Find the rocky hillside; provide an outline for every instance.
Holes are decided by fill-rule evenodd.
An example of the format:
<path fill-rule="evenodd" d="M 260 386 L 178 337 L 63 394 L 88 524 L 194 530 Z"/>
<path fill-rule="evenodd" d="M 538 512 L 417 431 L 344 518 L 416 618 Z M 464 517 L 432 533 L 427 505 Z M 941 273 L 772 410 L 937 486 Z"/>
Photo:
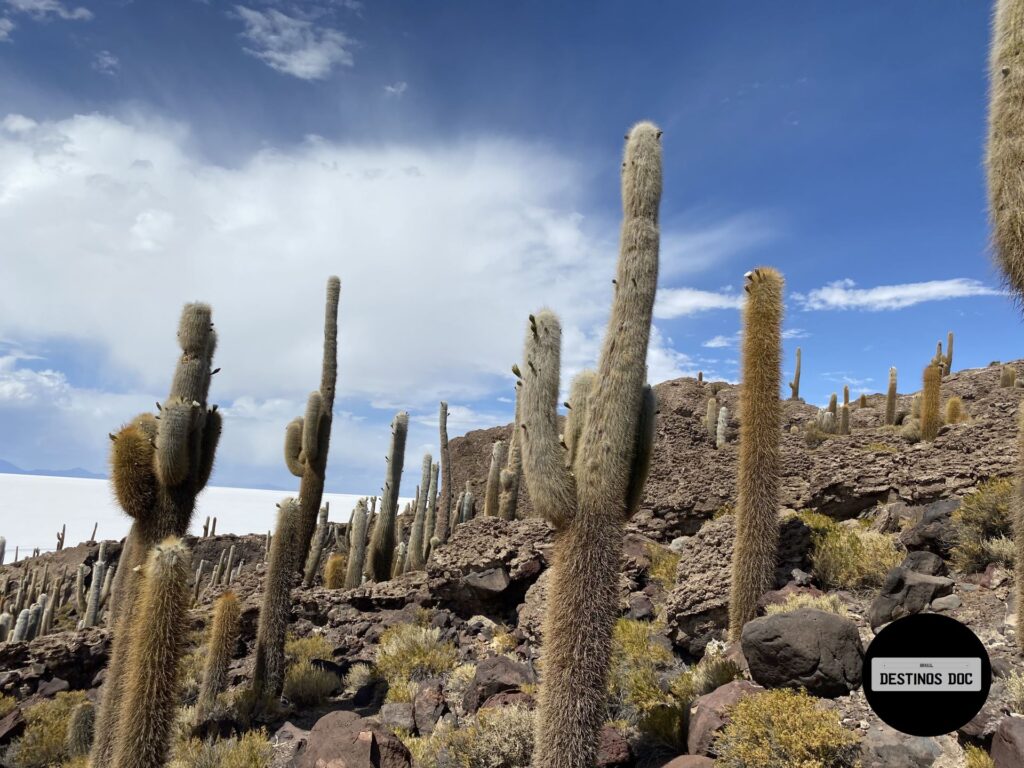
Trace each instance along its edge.
<path fill-rule="evenodd" d="M 866 407 L 852 406 L 852 433 L 809 446 L 802 431 L 818 410 L 801 402 L 786 401 L 782 426 L 783 515 L 776 584 L 737 644 L 724 645 L 733 539 L 738 424 L 733 416 L 728 444 L 717 450 L 702 423 L 711 392 L 736 415 L 736 387 L 682 378 L 656 387 L 660 410 L 652 469 L 641 511 L 627 527 L 607 724 L 601 734 L 601 767 L 759 765 L 736 757 L 751 753 L 750 717 L 821 723 L 827 766 L 965 766 L 983 752 L 1000 768 L 1024 765 L 1024 716 L 1024 666 L 1015 648 L 1010 565 L 1003 536 L 1009 533 L 1009 484 L 988 481 L 1010 475 L 1017 459 L 1015 413 L 1022 392 L 999 386 L 999 367 L 955 373 L 943 380 L 942 398 L 961 397 L 969 419 L 943 427 L 933 443 L 909 443 L 893 428 L 883 426 L 884 397 L 868 396 Z M 225 762 L 215 749 L 243 749 L 237 734 L 256 734 L 250 766 L 347 766 L 511 768 L 528 765 L 536 689 L 543 663 L 542 626 L 552 534 L 544 522 L 529 518 L 512 522 L 479 517 L 458 527 L 449 541 L 434 551 L 425 570 L 351 589 L 294 588 L 291 601 L 289 667 L 294 672 L 278 711 L 251 722 L 239 705 L 250 678 L 264 572 L 264 536 L 190 538 L 194 573 L 202 559 L 208 563 L 190 614 L 190 650 L 182 677 L 182 705 L 194 704 L 212 605 L 229 588 L 242 600 L 240 634 L 228 672 L 228 690 L 211 716 L 182 725 L 175 737 L 176 768 Z M 966 622 L 987 645 L 996 678 L 984 711 L 958 733 L 934 738 L 907 737 L 883 725 L 868 707 L 860 687 L 861 656 L 876 631 L 894 618 L 921 611 L 942 612 Z M 76 696 L 96 699 L 111 641 L 104 625 L 77 631 L 78 609 L 72 594 L 47 634 L 27 642 L 0 642 L 0 765 L 71 765 L 60 733 L 46 762 L 30 762 L 25 744 L 40 740 L 40 709 Z M 67 572 L 66 591 L 81 564 L 94 569 L 100 545 L 86 544 L 0 568 L 0 589 L 9 603 L 21 583 Z M 509 436 L 505 425 L 451 440 L 455 488 L 470 484 L 481 501 L 493 441 Z M 210 585 L 210 568 L 231 545 L 242 566 L 231 584 Z M 777 747 L 789 756 L 804 734 L 780 728 Z M 106 542 L 106 558 L 114 562 L 120 546 Z M 901 396 L 899 410 L 911 410 L 910 394 Z M 524 483 L 519 511 L 530 510 Z"/>

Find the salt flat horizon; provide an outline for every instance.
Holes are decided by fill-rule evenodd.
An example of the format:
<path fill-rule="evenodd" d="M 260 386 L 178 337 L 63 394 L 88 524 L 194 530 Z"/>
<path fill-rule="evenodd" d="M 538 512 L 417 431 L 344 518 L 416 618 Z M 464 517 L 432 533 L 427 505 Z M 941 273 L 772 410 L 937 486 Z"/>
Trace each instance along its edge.
<path fill-rule="evenodd" d="M 35 546 L 46 552 L 56 548 L 56 533 L 67 524 L 66 546 L 71 547 L 89 539 L 94 524 L 98 523 L 97 540 L 123 538 L 129 531 L 131 520 L 116 503 L 109 480 L 0 473 L 0 535 L 6 538 L 6 563 L 13 560 L 15 547 L 19 548 L 21 557 L 25 557 Z M 273 528 L 277 511 L 275 505 L 285 497 L 298 495 L 298 484 L 293 491 L 208 486 L 199 496 L 189 533 L 200 534 L 206 516 L 217 517 L 217 534 L 263 533 Z M 330 503 L 330 521 L 347 522 L 357 501 L 367 495 L 324 493 L 323 500 Z M 401 498 L 400 506 L 411 499 Z"/>

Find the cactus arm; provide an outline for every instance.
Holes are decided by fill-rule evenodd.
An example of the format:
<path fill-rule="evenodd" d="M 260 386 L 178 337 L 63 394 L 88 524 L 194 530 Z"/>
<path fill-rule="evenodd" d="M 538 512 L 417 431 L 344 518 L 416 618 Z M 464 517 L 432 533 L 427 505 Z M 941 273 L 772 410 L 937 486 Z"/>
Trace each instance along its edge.
<path fill-rule="evenodd" d="M 131 518 L 138 518 L 145 516 L 152 508 L 157 495 L 157 479 L 154 473 L 153 461 L 155 452 L 153 440 L 139 424 L 140 416 L 120 430 L 117 435 L 112 435 L 113 443 L 110 456 L 111 478 L 116 497 L 120 505 Z"/>
<path fill-rule="evenodd" d="M 574 378 L 570 387 L 569 400 L 569 408 L 565 423 L 563 439 L 567 452 L 566 459 L 569 467 L 574 467 L 579 453 L 579 447 L 589 408 L 589 399 L 597 380 L 596 373 L 591 370 L 585 370 L 578 373 Z"/>
<path fill-rule="evenodd" d="M 737 640 L 744 624 L 755 616 L 757 599 L 772 586 L 777 555 L 779 484 L 779 454 L 781 407 L 779 398 L 780 380 L 783 278 L 776 270 L 762 268 L 749 273 L 746 288 L 748 295 L 743 317 L 742 380 L 740 395 L 740 448 L 736 515 L 737 537 L 734 549 L 730 601 L 730 637 Z"/>
<path fill-rule="evenodd" d="M 324 337 L 320 391 L 323 399 L 323 412 L 330 416 L 333 412 L 336 388 L 337 374 L 337 320 L 340 295 L 340 279 L 336 276 L 331 276 L 328 280 L 325 310 Z"/>
<path fill-rule="evenodd" d="M 653 448 L 657 407 L 656 397 L 650 385 L 645 384 L 633 451 L 633 460 L 626 497 L 626 519 L 631 518 L 636 512 L 641 502 L 643 491 L 649 472 Z"/>
<path fill-rule="evenodd" d="M 307 465 L 316 461 L 319 455 L 320 425 L 324 405 L 322 396 L 319 391 L 313 391 L 309 396 L 303 424 L 302 443 L 302 450 Z"/>
<path fill-rule="evenodd" d="M 523 451 L 523 468 L 529 494 L 539 515 L 557 530 L 565 529 L 574 514 L 576 505 L 575 481 L 566 465 L 565 452 L 559 438 L 556 412 L 559 388 L 561 327 L 556 315 L 547 309 L 530 318 L 524 350 L 525 370 L 523 370 L 521 435 Z"/>
<path fill-rule="evenodd" d="M 196 488 L 197 492 L 205 488 L 213 471 L 215 456 L 222 430 L 222 417 L 215 406 L 208 410 L 203 428 L 200 449 L 197 483 Z"/>
<path fill-rule="evenodd" d="M 286 466 L 293 475 L 302 478 L 305 468 L 301 455 L 304 426 L 304 418 L 298 417 L 289 422 L 286 428 L 284 444 L 284 455 Z"/>

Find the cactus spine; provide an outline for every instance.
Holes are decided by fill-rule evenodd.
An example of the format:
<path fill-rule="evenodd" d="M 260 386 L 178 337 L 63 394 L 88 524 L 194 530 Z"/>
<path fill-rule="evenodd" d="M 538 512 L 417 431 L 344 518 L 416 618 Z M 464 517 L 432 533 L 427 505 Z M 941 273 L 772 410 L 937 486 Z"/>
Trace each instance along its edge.
<path fill-rule="evenodd" d="M 801 349 L 799 346 L 796 351 L 796 366 L 793 380 L 789 384 L 791 391 L 791 395 L 790 400 L 799 400 L 799 391 L 801 368 Z"/>
<path fill-rule="evenodd" d="M 727 409 L 724 405 L 719 411 L 717 420 L 716 447 L 720 449 L 727 443 L 728 414 Z"/>
<path fill-rule="evenodd" d="M 647 353 L 658 268 L 658 211 L 661 193 L 661 132 L 651 123 L 640 123 L 628 135 L 622 167 L 623 224 L 611 314 L 602 349 L 595 387 L 585 410 L 574 403 L 569 416 L 582 419 L 582 435 L 571 468 L 559 437 L 557 417 L 561 331 L 557 317 L 547 309 L 530 318 L 525 345 L 522 399 L 522 443 L 524 476 L 536 509 L 557 530 L 544 626 L 544 675 L 541 688 L 533 764 L 535 768 L 583 768 L 594 764 L 599 731 L 604 717 L 612 625 L 617 615 L 617 598 L 623 527 L 632 498 L 637 498 L 645 478 L 640 477 L 650 448 L 636 444 L 652 435 L 646 421 L 653 418 L 653 397 L 645 386 Z"/>
<path fill-rule="evenodd" d="M 889 377 L 886 401 L 885 425 L 895 425 L 896 415 L 897 381 L 897 370 L 894 366 L 889 368 Z"/>
<path fill-rule="evenodd" d="M 360 499 L 357 503 L 350 522 L 349 547 L 349 553 L 344 585 L 347 590 L 361 585 L 366 548 L 367 510 L 365 499 Z"/>
<path fill-rule="evenodd" d="M 391 444 L 387 460 L 387 473 L 379 513 L 374 524 L 367 561 L 368 576 L 375 581 L 381 582 L 389 580 L 392 570 L 392 564 L 395 541 L 395 523 L 408 427 L 408 412 L 402 411 L 397 414 L 393 420 L 391 428 L 392 432 Z"/>
<path fill-rule="evenodd" d="M 840 408 L 840 416 L 839 435 L 850 435 L 850 407 L 848 403 L 844 403 Z"/>
<path fill-rule="evenodd" d="M 184 536 L 189 528 L 197 495 L 206 485 L 212 471 L 215 454 L 221 431 L 221 418 L 215 406 L 207 408 L 209 386 L 213 372 L 211 367 L 217 341 L 208 304 L 195 303 L 184 306 L 177 335 L 182 353 L 178 361 L 167 400 L 160 407 L 160 415 L 140 414 L 112 437 L 111 480 L 119 504 L 134 521 L 122 551 L 113 585 L 109 622 L 113 630 L 112 650 L 96 721 L 96 736 L 90 758 L 93 765 L 110 765 L 120 715 L 131 629 L 137 622 L 135 614 L 136 599 L 143 577 L 142 569 L 151 549 L 169 536 Z"/>
<path fill-rule="evenodd" d="M 427 502 L 427 490 L 430 482 L 432 463 L 432 457 L 429 453 L 424 456 L 422 467 L 421 490 L 416 501 L 412 527 L 409 538 L 405 568 L 407 571 L 420 570 L 424 567 L 423 551 L 424 547 L 424 530 Z"/>
<path fill-rule="evenodd" d="M 441 400 L 439 412 L 440 457 L 442 474 L 442 496 L 440 506 L 440 511 L 435 528 L 435 534 L 441 543 L 446 542 L 449 535 L 452 515 L 453 495 L 453 482 L 447 428 L 448 406 L 447 402 Z"/>
<path fill-rule="evenodd" d="M 319 522 L 305 564 L 303 582 L 303 586 L 308 587 L 313 586 L 330 529 L 330 525 L 328 521 L 329 509 L 329 502 L 320 509 Z"/>
<path fill-rule="evenodd" d="M 484 510 L 484 516 L 491 517 L 498 517 L 500 490 L 500 472 L 507 459 L 507 450 L 505 441 L 500 440 L 493 443 L 491 461 L 485 489 Z"/>
<path fill-rule="evenodd" d="M 238 599 L 233 592 L 227 591 L 217 600 L 214 609 L 201 686 L 196 705 L 196 722 L 200 722 L 208 716 L 215 706 L 217 696 L 223 688 L 227 678 L 228 667 L 238 640 L 241 609 Z"/>
<path fill-rule="evenodd" d="M 171 730 L 175 718 L 178 666 L 186 641 L 186 614 L 189 598 L 190 552 L 179 538 L 169 537 L 151 550 L 146 564 L 136 611 L 137 622 L 132 626 L 124 691 L 117 726 L 111 764 L 114 768 L 158 768 L 166 764 Z"/>
<path fill-rule="evenodd" d="M 431 541 L 435 538 L 434 532 L 437 514 L 437 488 L 440 468 L 438 463 L 432 463 L 431 474 L 428 488 L 426 512 L 423 536 L 423 560 L 425 564 L 429 558 L 430 551 L 432 546 Z"/>
<path fill-rule="evenodd" d="M 520 441 L 521 422 L 520 415 L 520 402 L 519 391 L 521 384 L 517 381 L 515 412 L 512 433 L 509 441 L 506 467 L 501 470 L 499 477 L 500 490 L 498 516 L 502 519 L 510 521 L 515 520 L 517 516 L 517 508 L 522 467 L 522 459 Z"/>
<path fill-rule="evenodd" d="M 325 564 L 324 571 L 324 587 L 328 589 L 334 590 L 343 588 L 345 581 L 347 562 L 347 557 L 338 553 L 332 553 Z"/>
<path fill-rule="evenodd" d="M 943 363 L 944 370 L 947 375 L 952 373 L 953 353 L 954 335 L 952 331 L 949 331 L 947 335 L 947 345 L 946 354 Z"/>
<path fill-rule="evenodd" d="M 65 749 L 70 758 L 87 756 L 93 742 L 95 711 L 92 702 L 84 701 L 76 706 L 72 711 L 68 723 L 65 740 Z"/>
<path fill-rule="evenodd" d="M 337 319 L 341 280 L 333 276 L 328 279 L 324 326 L 324 337 L 320 388 L 309 395 L 305 416 L 294 420 L 285 429 L 285 462 L 292 474 L 300 478 L 299 501 L 300 513 L 298 535 L 299 554 L 308 552 L 322 500 L 333 415 L 337 375 Z M 300 558 L 295 566 L 300 567 L 305 561 Z"/>
<path fill-rule="evenodd" d="M 285 670 L 284 647 L 286 630 L 289 621 L 291 604 L 290 597 L 296 557 L 302 533 L 301 509 L 297 501 L 289 498 L 280 503 L 269 562 L 263 586 L 263 593 L 256 638 L 256 650 L 252 686 L 257 707 L 262 707 L 267 702 L 280 696 L 284 681 Z"/>
<path fill-rule="evenodd" d="M 929 365 L 924 369 L 923 378 L 923 390 L 921 402 L 921 440 L 926 441 L 934 440 L 941 425 L 940 408 L 941 367 L 937 365 Z"/>
<path fill-rule="evenodd" d="M 740 393 L 740 448 L 736 518 L 737 535 L 733 554 L 729 617 L 729 635 L 737 641 L 745 623 L 755 617 L 757 599 L 773 586 L 778 546 L 779 454 L 781 407 L 779 401 L 783 278 L 775 269 L 764 268 L 748 273 L 746 289 L 748 297 L 743 313 L 742 379 Z"/>

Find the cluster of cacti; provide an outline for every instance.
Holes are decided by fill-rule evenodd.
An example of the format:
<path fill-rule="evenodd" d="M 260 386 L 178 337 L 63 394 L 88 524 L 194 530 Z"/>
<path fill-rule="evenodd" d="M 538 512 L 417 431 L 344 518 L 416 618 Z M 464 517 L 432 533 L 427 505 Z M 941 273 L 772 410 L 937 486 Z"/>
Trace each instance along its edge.
<path fill-rule="evenodd" d="M 475 499 L 471 488 L 471 484 L 468 480 L 465 485 L 465 489 L 460 494 L 456 505 L 453 514 L 452 528 L 459 524 L 467 522 L 473 518 L 475 514 Z"/>
<path fill-rule="evenodd" d="M 225 592 L 216 602 L 214 606 L 202 680 L 196 704 L 196 721 L 201 722 L 213 709 L 218 695 L 225 685 L 228 667 L 238 641 L 241 606 L 234 592 Z"/>
<path fill-rule="evenodd" d="M 736 516 L 736 539 L 733 554 L 729 610 L 729 636 L 738 641 L 744 625 L 756 616 L 756 606 L 760 596 L 773 587 L 779 534 L 778 514 L 779 498 L 779 456 L 781 405 L 779 398 L 783 301 L 783 278 L 775 269 L 761 268 L 747 274 L 747 299 L 743 312 L 742 374 L 740 393 L 740 450 L 738 474 Z"/>
<path fill-rule="evenodd" d="M 424 533 L 428 493 L 427 489 L 430 483 L 431 471 L 433 465 L 432 456 L 428 453 L 423 458 L 420 490 L 418 490 L 414 506 L 413 522 L 407 546 L 406 570 L 420 570 L 425 566 L 424 553 Z"/>
<path fill-rule="evenodd" d="M 97 558 L 92 567 L 92 575 L 88 596 L 85 600 L 85 609 L 79 624 L 79 628 L 98 626 L 102 610 L 110 598 L 113 580 L 116 567 L 109 567 L 106 558 L 106 543 L 102 542 L 99 546 Z M 84 589 L 84 578 L 79 580 L 76 586 L 81 585 Z"/>
<path fill-rule="evenodd" d="M 507 447 L 504 441 L 499 440 L 493 443 L 490 467 L 486 480 L 483 515 L 487 517 L 497 517 L 499 509 L 500 487 L 500 473 L 507 460 Z"/>
<path fill-rule="evenodd" d="M 708 398 L 704 424 L 708 435 L 712 440 L 716 439 L 719 405 L 716 397 Z"/>
<path fill-rule="evenodd" d="M 285 463 L 292 474 L 301 479 L 298 500 L 300 512 L 298 538 L 300 554 L 308 552 L 320 508 L 324 488 L 337 378 L 337 319 L 341 280 L 334 276 L 328 278 L 324 326 L 324 336 L 320 386 L 308 398 L 305 415 L 295 419 L 286 426 L 284 448 Z M 301 567 L 306 559 L 300 558 L 296 567 Z"/>
<path fill-rule="evenodd" d="M 392 436 L 387 460 L 387 470 L 379 512 L 374 522 L 366 563 L 366 575 L 370 580 L 380 582 L 391 578 L 396 539 L 395 526 L 400 486 L 408 428 L 409 417 L 407 412 L 403 411 L 398 413 L 392 421 L 391 430 Z"/>
<path fill-rule="evenodd" d="M 217 518 L 213 516 L 211 524 L 211 517 L 207 516 L 204 523 L 203 528 L 202 538 L 208 538 L 216 535 Z"/>
<path fill-rule="evenodd" d="M 658 213 L 661 191 L 661 132 L 649 123 L 640 123 L 629 132 L 622 169 L 623 227 L 612 309 L 592 394 L 584 407 L 573 401 L 566 424 L 566 436 L 578 430 L 579 439 L 562 446 L 557 423 L 561 329 L 557 317 L 546 309 L 531 317 L 525 342 L 521 414 L 521 430 L 524 476 L 535 508 L 556 530 L 543 635 L 543 671 L 533 763 L 536 768 L 561 768 L 593 765 L 605 708 L 612 625 L 617 614 L 619 572 L 624 522 L 634 509 L 645 480 L 653 431 L 654 397 L 645 383 L 647 351 L 658 272 Z"/>
<path fill-rule="evenodd" d="M 353 588 L 359 586 L 362 582 L 367 544 L 367 533 L 368 513 L 365 500 L 360 499 L 357 503 L 350 520 L 349 527 L 349 551 L 344 584 L 344 588 Z"/>
<path fill-rule="evenodd" d="M 793 379 L 789 384 L 791 391 L 791 400 L 799 400 L 799 390 L 801 370 L 801 349 L 799 346 L 796 350 L 796 365 Z"/>
<path fill-rule="evenodd" d="M 134 521 L 122 551 L 113 585 L 112 609 L 113 643 L 96 724 L 96 736 L 91 755 L 92 765 L 115 765 L 115 741 L 120 733 L 137 727 L 135 712 L 130 714 L 130 726 L 121 719 L 133 685 L 142 677 L 147 677 L 163 654 L 156 657 L 133 656 L 133 631 L 141 622 L 140 612 L 148 607 L 146 595 L 152 593 L 151 584 L 140 598 L 143 582 L 149 584 L 148 570 L 163 572 L 162 561 L 147 567 L 151 550 L 170 536 L 184 536 L 189 528 L 197 494 L 207 485 L 221 431 L 221 418 L 215 407 L 206 408 L 216 342 L 209 305 L 197 303 L 184 307 L 177 337 L 182 352 L 175 370 L 169 395 L 157 416 L 142 413 L 112 436 L 111 479 L 119 504 Z M 180 552 L 172 546 L 163 557 L 176 563 L 171 570 L 176 570 Z M 174 665 L 161 669 L 160 674 L 176 674 Z M 159 759 L 141 764 L 163 765 L 163 749 Z M 133 657 L 143 669 L 133 668 L 129 657 Z M 122 760 L 139 759 L 122 753 Z M 182 581 L 187 595 L 187 575 Z M 188 563 L 181 563 L 187 574 Z"/>
<path fill-rule="evenodd" d="M 85 575 L 91 571 L 84 563 L 78 567 L 79 576 L 77 584 L 67 579 L 67 566 L 63 566 L 59 572 L 51 572 L 49 563 L 45 563 L 40 567 L 23 569 L 19 579 L 6 574 L 0 580 L 0 642 L 30 640 L 53 631 L 55 618 L 63 606 L 73 599 L 80 628 L 87 609 Z M 112 574 L 108 571 L 98 575 L 93 567 L 93 582 L 98 585 L 98 607 L 102 608 L 109 594 Z"/>

